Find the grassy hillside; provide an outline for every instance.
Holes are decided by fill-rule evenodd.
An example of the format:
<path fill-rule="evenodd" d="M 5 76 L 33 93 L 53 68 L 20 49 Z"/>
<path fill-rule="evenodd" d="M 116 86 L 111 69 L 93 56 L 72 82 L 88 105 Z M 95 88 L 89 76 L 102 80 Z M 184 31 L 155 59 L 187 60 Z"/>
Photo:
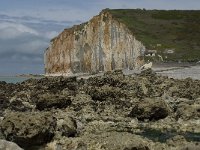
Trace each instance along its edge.
<path fill-rule="evenodd" d="M 159 10 L 151 10 L 129 9 L 120 9 L 112 10 L 108 9 L 109 12 L 112 13 L 113 17 L 122 22 L 126 24 L 130 30 L 131 30 L 138 40 L 142 41 L 148 49 L 153 49 L 158 50 L 159 54 L 165 57 L 167 56 L 166 60 L 196 61 L 200 59 L 200 11 L 170 10 L 171 11 Z M 167 49 L 175 49 L 175 54 L 166 54 L 163 52 Z"/>

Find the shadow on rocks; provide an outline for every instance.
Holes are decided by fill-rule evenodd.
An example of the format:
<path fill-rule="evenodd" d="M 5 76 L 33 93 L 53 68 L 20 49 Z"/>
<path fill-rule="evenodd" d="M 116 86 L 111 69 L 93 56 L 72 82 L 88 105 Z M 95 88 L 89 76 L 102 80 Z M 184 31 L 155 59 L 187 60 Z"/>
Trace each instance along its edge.
<path fill-rule="evenodd" d="M 7 140 L 12 141 L 16 143 L 20 146 L 26 149 L 30 147 L 31 146 L 41 145 L 51 141 L 54 135 L 54 131 L 56 127 L 56 121 L 54 117 L 51 116 L 53 115 L 47 112 L 35 112 L 31 113 L 25 112 L 13 112 L 6 115 L 1 124 L 1 129 L 3 134 Z"/>
<path fill-rule="evenodd" d="M 146 119 L 151 120 L 149 121 L 163 119 L 169 115 L 170 111 L 170 110 L 167 104 L 160 98 L 146 98 L 138 104 L 135 105 L 129 115 L 131 117 L 137 117 L 138 120 L 144 121 Z"/>

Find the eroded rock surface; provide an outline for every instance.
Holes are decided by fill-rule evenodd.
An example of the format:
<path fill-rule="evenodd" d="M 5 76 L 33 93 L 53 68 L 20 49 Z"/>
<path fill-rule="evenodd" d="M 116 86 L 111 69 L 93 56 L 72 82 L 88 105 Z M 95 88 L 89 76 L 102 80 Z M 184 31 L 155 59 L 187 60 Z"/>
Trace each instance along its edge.
<path fill-rule="evenodd" d="M 21 83 L 15 84 L 8 84 L 0 81 L 0 138 L 14 142 L 25 149 L 33 149 L 58 150 L 70 149 L 73 150 L 107 150 L 114 149 L 118 150 L 139 149 L 149 150 L 172 149 L 176 150 L 183 149 L 194 149 L 198 147 L 200 142 L 200 121 L 199 117 L 200 91 L 200 81 L 188 79 L 182 80 L 168 78 L 163 76 L 159 76 L 150 70 L 143 71 L 141 74 L 124 75 L 122 71 L 118 70 L 111 72 L 107 72 L 103 75 L 99 76 L 94 76 L 87 79 L 81 79 L 78 77 L 47 77 L 40 79 L 30 79 Z"/>

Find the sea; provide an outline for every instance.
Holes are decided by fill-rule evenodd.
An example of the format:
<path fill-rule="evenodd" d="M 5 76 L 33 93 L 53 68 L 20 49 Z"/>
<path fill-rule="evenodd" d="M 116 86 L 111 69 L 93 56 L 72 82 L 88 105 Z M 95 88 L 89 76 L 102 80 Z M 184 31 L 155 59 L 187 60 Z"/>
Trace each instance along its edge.
<path fill-rule="evenodd" d="M 168 76 L 170 78 L 181 79 L 190 78 L 200 80 L 200 65 L 195 65 L 197 66 L 178 67 L 160 67 L 154 67 L 153 70 L 157 72 L 156 73 L 164 76 Z M 0 81 L 4 81 L 8 83 L 19 83 L 29 79 L 32 78 L 40 79 L 42 77 L 25 77 L 7 76 L 0 76 Z M 123 73 L 128 74 L 138 73 L 137 71 L 128 71 Z"/>

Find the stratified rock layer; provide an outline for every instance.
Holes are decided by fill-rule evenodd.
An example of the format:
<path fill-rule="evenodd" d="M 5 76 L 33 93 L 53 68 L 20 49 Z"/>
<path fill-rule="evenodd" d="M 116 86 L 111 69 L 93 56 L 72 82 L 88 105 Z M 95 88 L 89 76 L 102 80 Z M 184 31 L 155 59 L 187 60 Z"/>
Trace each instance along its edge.
<path fill-rule="evenodd" d="M 139 67 L 143 62 L 141 58 L 142 53 L 144 52 L 145 48 L 141 42 L 135 39 L 134 35 L 130 31 L 124 24 L 119 22 L 115 20 L 109 12 L 103 11 L 99 15 L 94 17 L 88 22 L 65 30 L 59 35 L 51 41 L 49 48 L 45 51 L 45 73 L 48 75 L 68 75 L 80 73 L 97 73 L 103 71 L 107 71 L 117 69 L 131 69 Z"/>

